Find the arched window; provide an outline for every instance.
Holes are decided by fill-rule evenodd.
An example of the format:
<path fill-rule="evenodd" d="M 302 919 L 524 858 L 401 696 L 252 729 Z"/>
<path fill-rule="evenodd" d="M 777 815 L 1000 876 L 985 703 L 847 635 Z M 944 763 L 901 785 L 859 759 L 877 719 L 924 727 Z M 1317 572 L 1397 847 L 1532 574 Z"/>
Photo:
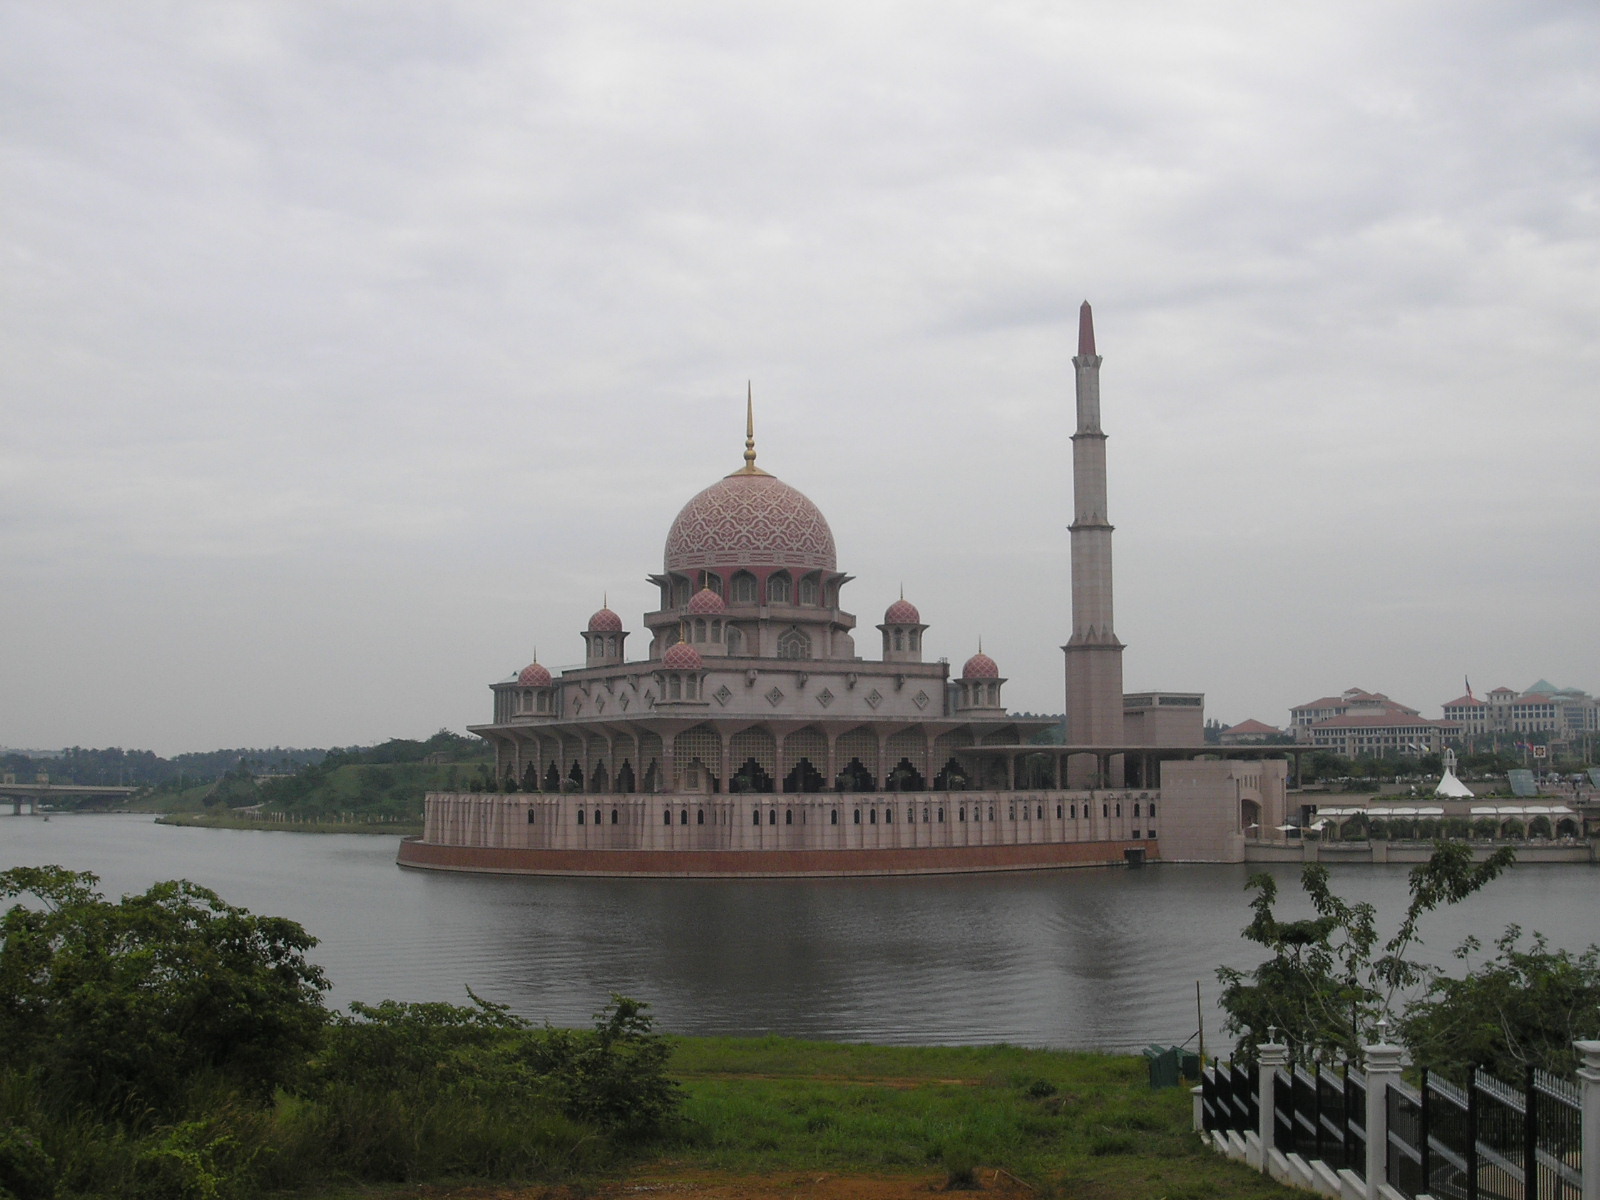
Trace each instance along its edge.
<path fill-rule="evenodd" d="M 752 812 L 753 821 L 753 825 L 760 826 L 761 822 L 759 809 Z"/>
<path fill-rule="evenodd" d="M 904 649 L 904 631 L 899 629 L 895 629 L 893 635 L 893 645 L 895 650 L 900 651 Z"/>
<path fill-rule="evenodd" d="M 780 572 L 768 578 L 767 590 L 768 604 L 790 604 L 792 594 L 790 577 L 786 573 Z"/>
<path fill-rule="evenodd" d="M 877 824 L 877 812 L 875 808 L 869 809 L 869 824 Z"/>
<path fill-rule="evenodd" d="M 1063 806 L 1058 803 L 1056 807 L 1057 809 L 1057 820 L 1062 819 L 1063 815 Z"/>
<path fill-rule="evenodd" d="M 1037 806 L 1036 817 L 1041 820 L 1044 819 L 1044 808 L 1042 804 Z"/>
<path fill-rule="evenodd" d="M 706 621 L 702 618 L 698 618 L 693 622 L 692 631 L 692 641 L 700 643 L 705 643 L 707 636 L 707 628 Z"/>
<path fill-rule="evenodd" d="M 685 697 L 689 699 L 695 699 L 698 695 L 698 676 L 690 675 L 685 678 Z"/>
<path fill-rule="evenodd" d="M 802 578 L 799 585 L 799 602 L 803 605 L 817 605 L 819 597 L 819 589 L 817 577 L 813 575 Z"/>
<path fill-rule="evenodd" d="M 810 638 L 798 629 L 792 628 L 783 633 L 778 640 L 778 655 L 780 659 L 794 660 L 809 659 L 811 655 L 811 645 Z"/>
<path fill-rule="evenodd" d="M 1133 806 L 1133 817 L 1140 817 L 1140 804 L 1136 802 Z"/>
<path fill-rule="evenodd" d="M 838 825 L 838 809 L 831 810 L 830 819 L 830 825 Z"/>
<path fill-rule="evenodd" d="M 710 640 L 714 643 L 722 643 L 722 631 L 723 623 L 719 620 L 713 620 L 710 624 Z"/>
<path fill-rule="evenodd" d="M 776 825 L 777 821 L 777 814 L 775 809 L 769 810 L 769 825 Z"/>
<path fill-rule="evenodd" d="M 793 825 L 793 812 L 791 808 L 790 810 L 786 810 L 785 817 L 785 825 Z"/>
<path fill-rule="evenodd" d="M 727 651 L 729 655 L 738 655 L 742 649 L 742 635 L 739 629 L 730 625 L 726 628 L 726 639 Z"/>
<path fill-rule="evenodd" d="M 619 823 L 619 815 L 617 810 L 611 810 L 610 817 L 610 822 L 613 826 Z"/>
<path fill-rule="evenodd" d="M 942 824 L 945 821 L 944 810 L 941 806 L 937 810 L 937 822 Z"/>
<path fill-rule="evenodd" d="M 585 824 L 585 811 L 581 809 L 577 813 L 577 824 L 581 826 Z"/>
<path fill-rule="evenodd" d="M 915 651 L 919 649 L 920 636 L 919 631 L 914 628 L 908 631 L 908 646 L 910 650 Z"/>
<path fill-rule="evenodd" d="M 1148 816 L 1153 819 L 1156 817 L 1156 804 L 1152 800 L 1148 807 Z"/>
<path fill-rule="evenodd" d="M 669 677 L 669 695 L 671 699 L 678 699 L 682 698 L 682 682 L 680 676 L 674 674 Z"/>
<path fill-rule="evenodd" d="M 894 809 L 891 807 L 886 807 L 885 812 L 885 823 L 892 823 L 894 818 Z"/>
<path fill-rule="evenodd" d="M 703 809 L 701 809 L 697 811 L 697 819 L 696 821 L 697 825 L 705 825 L 705 814 Z"/>
<path fill-rule="evenodd" d="M 757 581 L 753 574 L 741 571 L 733 576 L 731 591 L 731 599 L 734 604 L 754 604 L 757 600 Z"/>
<path fill-rule="evenodd" d="M 689 823 L 689 814 L 687 809 L 681 811 L 679 824 L 685 826 Z"/>
<path fill-rule="evenodd" d="M 1012 804 L 1009 808 L 1008 817 L 1013 821 L 1017 819 L 1016 805 Z"/>
<path fill-rule="evenodd" d="M 964 805 L 958 809 L 958 819 L 961 823 L 966 821 L 966 813 Z"/>
<path fill-rule="evenodd" d="M 1116 811 L 1115 815 L 1120 818 L 1122 815 L 1122 806 L 1120 802 L 1117 802 L 1115 806 Z"/>
<path fill-rule="evenodd" d="M 722 578 L 713 572 L 706 572 L 703 577 L 703 584 L 704 588 L 711 591 L 720 597 L 724 595 Z"/>
<path fill-rule="evenodd" d="M 1103 818 L 1109 817 L 1109 804 L 1102 802 L 1102 814 Z"/>
<path fill-rule="evenodd" d="M 858 808 L 854 810 L 853 819 L 853 823 L 857 825 L 861 824 L 861 810 Z"/>
<path fill-rule="evenodd" d="M 993 821 L 995 820 L 995 811 L 994 806 L 990 805 L 988 813 L 988 820 Z"/>
<path fill-rule="evenodd" d="M 664 825 L 671 827 L 672 822 L 670 810 L 663 811 Z"/>

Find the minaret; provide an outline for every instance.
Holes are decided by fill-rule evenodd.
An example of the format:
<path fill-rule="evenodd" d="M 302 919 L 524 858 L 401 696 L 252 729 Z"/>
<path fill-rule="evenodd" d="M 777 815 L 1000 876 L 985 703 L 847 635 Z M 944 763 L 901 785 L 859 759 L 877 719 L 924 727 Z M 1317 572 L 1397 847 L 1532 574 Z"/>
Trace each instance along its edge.
<path fill-rule="evenodd" d="M 1123 744 L 1122 646 L 1113 629 L 1112 527 L 1107 518 L 1106 438 L 1100 423 L 1099 370 L 1102 360 L 1096 353 L 1090 304 L 1086 301 L 1081 305 L 1078 352 L 1075 356 L 1077 427 L 1072 437 L 1075 514 L 1070 530 L 1073 631 L 1066 647 L 1066 745 L 1114 746 Z M 1087 783 L 1092 759 L 1073 759 L 1075 783 Z M 1114 776 L 1121 777 L 1120 759 L 1111 765 Z M 1121 778 L 1098 780 L 1115 786 Z"/>

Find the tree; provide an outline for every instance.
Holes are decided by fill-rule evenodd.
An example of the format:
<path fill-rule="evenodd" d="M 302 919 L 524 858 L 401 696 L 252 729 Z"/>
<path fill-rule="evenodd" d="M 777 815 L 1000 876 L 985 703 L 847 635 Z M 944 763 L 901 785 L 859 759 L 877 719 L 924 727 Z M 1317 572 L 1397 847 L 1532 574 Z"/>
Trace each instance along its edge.
<path fill-rule="evenodd" d="M 1462 1079 L 1468 1066 L 1483 1067 L 1504 1080 L 1520 1080 L 1525 1068 L 1532 1065 L 1569 1078 L 1578 1065 L 1572 1044 L 1575 1039 L 1593 1037 L 1600 1026 L 1600 946 L 1592 945 L 1581 954 L 1549 950 L 1543 934 L 1535 934 L 1530 948 L 1520 948 L 1521 928 L 1512 924 L 1495 942 L 1496 954 L 1462 978 L 1435 977 L 1422 997 L 1408 1007 L 1400 1030 L 1416 1061 L 1453 1078 Z M 1465 962 L 1481 945 L 1470 937 L 1454 953 Z"/>
<path fill-rule="evenodd" d="M 206 1076 L 254 1098 L 266 1097 L 298 1068 L 318 1038 L 326 1016 L 320 996 L 327 986 L 321 971 L 305 955 L 317 942 L 292 920 L 255 915 L 225 903 L 213 892 L 186 881 L 164 882 L 113 904 L 97 893 L 98 877 L 49 865 L 0 871 L 0 898 L 35 897 L 38 906 L 14 905 L 0 917 L 0 1067 L 41 1073 L 61 1102 L 109 1116 L 165 1115 L 178 1111 L 189 1087 Z"/>
<path fill-rule="evenodd" d="M 1258 1045 L 1272 1035 L 1289 1044 L 1302 1061 L 1334 1062 L 1357 1059 L 1378 1018 L 1392 1012 L 1397 993 L 1432 979 L 1434 972 L 1407 957 L 1417 942 L 1420 918 L 1441 905 L 1455 903 L 1483 887 L 1514 862 L 1514 852 L 1505 847 L 1475 865 L 1471 849 L 1463 843 L 1437 842 L 1430 858 L 1410 871 L 1410 899 L 1400 926 L 1379 952 L 1375 909 L 1370 903 L 1348 903 L 1331 890 L 1327 868 L 1307 863 L 1300 879 L 1316 915 L 1301 921 L 1281 921 L 1276 917 L 1277 882 L 1265 872 L 1252 875 L 1245 886 L 1257 894 L 1250 904 L 1254 914 L 1242 935 L 1267 949 L 1272 956 L 1248 973 L 1226 966 L 1218 968 L 1227 1031 L 1238 1038 L 1238 1057 L 1254 1062 Z"/>

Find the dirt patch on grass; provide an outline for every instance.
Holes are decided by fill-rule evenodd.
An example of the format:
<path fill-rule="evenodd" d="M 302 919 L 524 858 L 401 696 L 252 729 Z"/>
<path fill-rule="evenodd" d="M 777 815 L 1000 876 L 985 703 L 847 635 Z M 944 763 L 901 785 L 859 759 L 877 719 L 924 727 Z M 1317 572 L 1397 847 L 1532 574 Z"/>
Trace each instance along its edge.
<path fill-rule="evenodd" d="M 520 1189 L 470 1187 L 423 1190 L 413 1193 L 421 1200 L 688 1200 L 928 1200 L 937 1193 L 957 1197 L 983 1196 L 990 1200 L 1033 1200 L 1035 1190 L 1005 1171 L 981 1167 L 975 1172 L 982 1190 L 946 1193 L 944 1172 L 926 1172 L 902 1175 L 865 1175 L 831 1172 L 780 1172 L 764 1175 L 732 1175 L 698 1171 L 675 1173 L 653 1171 L 583 1189 L 545 1187 Z"/>

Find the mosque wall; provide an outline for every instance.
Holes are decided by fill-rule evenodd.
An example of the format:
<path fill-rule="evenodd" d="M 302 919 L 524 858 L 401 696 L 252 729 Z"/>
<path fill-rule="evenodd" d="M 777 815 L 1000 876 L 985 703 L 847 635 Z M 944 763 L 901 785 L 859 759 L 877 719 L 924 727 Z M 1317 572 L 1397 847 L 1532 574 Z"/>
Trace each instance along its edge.
<path fill-rule="evenodd" d="M 1146 791 L 1061 792 L 961 792 L 615 796 L 476 793 L 430 793 L 426 800 L 424 844 L 475 848 L 577 851 L 770 851 L 787 855 L 806 850 L 850 851 L 1121 842 L 1147 847 L 1153 857 L 1159 832 L 1160 795 Z"/>
<path fill-rule="evenodd" d="M 1162 826 L 1164 857 L 1170 861 L 1207 862 L 1245 862 L 1245 842 L 1286 822 L 1288 761 L 1279 759 L 1166 761 L 1161 764 Z"/>

